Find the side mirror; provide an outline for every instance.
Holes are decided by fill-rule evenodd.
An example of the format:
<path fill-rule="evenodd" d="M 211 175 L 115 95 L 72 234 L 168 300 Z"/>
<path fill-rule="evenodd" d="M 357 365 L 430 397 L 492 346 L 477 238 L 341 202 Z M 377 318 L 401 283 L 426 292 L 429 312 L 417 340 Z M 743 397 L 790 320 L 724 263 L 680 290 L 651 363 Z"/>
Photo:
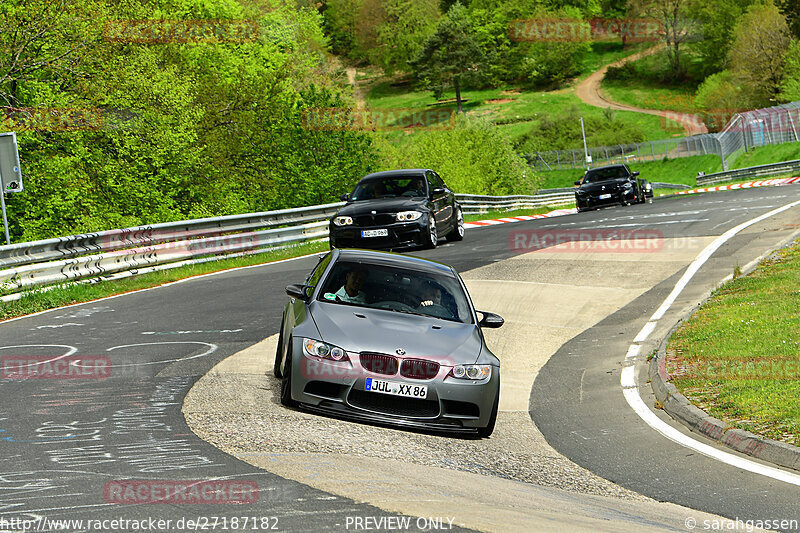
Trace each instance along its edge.
<path fill-rule="evenodd" d="M 309 297 L 305 290 L 309 287 L 307 285 L 297 284 L 292 284 L 285 287 L 287 295 L 294 299 L 298 299 L 302 301 L 307 301 Z"/>
<path fill-rule="evenodd" d="M 432 194 L 435 195 L 439 195 L 444 193 L 445 192 L 445 188 L 441 187 L 437 187 L 432 190 Z"/>
<path fill-rule="evenodd" d="M 631 174 L 634 176 L 639 176 L 640 174 L 640 172 L 639 171 L 635 171 Z"/>
<path fill-rule="evenodd" d="M 504 319 L 500 316 L 496 314 L 488 312 L 482 311 L 477 312 L 483 314 L 483 318 L 479 321 L 478 325 L 481 327 L 492 328 L 497 328 L 501 327 L 504 323 Z"/>
<path fill-rule="evenodd" d="M 574 185 L 579 186 L 580 186 L 581 182 L 581 180 L 578 180 L 574 182 Z"/>
<path fill-rule="evenodd" d="M 345 202 L 350 201 L 350 193 L 345 193 L 340 196 L 340 200 L 345 201 Z"/>

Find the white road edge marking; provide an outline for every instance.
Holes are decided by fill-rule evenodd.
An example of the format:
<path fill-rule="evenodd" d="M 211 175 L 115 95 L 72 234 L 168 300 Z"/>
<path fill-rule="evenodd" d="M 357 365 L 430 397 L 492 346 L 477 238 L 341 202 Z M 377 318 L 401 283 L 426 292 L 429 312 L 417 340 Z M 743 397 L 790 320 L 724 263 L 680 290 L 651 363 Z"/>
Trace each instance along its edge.
<path fill-rule="evenodd" d="M 628 404 L 644 422 L 670 440 L 711 458 L 738 468 L 788 483 L 800 486 L 800 476 L 777 468 L 764 465 L 721 450 L 696 440 L 674 428 L 659 418 L 649 409 L 640 395 L 636 384 L 634 363 L 640 349 L 640 344 L 631 344 L 626 355 L 620 379 L 623 394 Z M 700 268 L 718 248 L 734 236 L 748 227 L 798 205 L 800 201 L 796 201 L 740 224 L 724 233 L 707 246 L 692 263 L 662 304 L 636 336 L 633 342 L 640 343 L 646 340 L 655 328 L 657 323 L 664 315 Z"/>

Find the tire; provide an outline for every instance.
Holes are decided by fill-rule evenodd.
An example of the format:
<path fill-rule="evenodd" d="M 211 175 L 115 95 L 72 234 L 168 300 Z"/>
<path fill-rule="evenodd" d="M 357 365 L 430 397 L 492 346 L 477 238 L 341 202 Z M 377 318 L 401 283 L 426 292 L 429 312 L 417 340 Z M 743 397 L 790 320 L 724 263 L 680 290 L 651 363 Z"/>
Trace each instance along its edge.
<path fill-rule="evenodd" d="M 288 407 L 292 407 L 297 405 L 297 402 L 292 399 L 291 392 L 292 364 L 292 339 L 290 337 L 287 343 L 285 367 L 282 378 L 280 392 L 280 400 L 281 404 Z"/>
<path fill-rule="evenodd" d="M 283 318 L 281 324 L 279 333 L 279 337 L 276 349 L 275 359 L 273 367 L 273 376 L 279 379 L 282 378 L 282 373 L 280 367 L 281 362 L 281 358 L 283 351 L 283 333 L 285 318 Z"/>
<path fill-rule="evenodd" d="M 463 216 L 462 210 L 459 206 L 457 209 L 456 222 L 455 226 L 451 232 L 447 236 L 448 242 L 452 242 L 459 241 L 463 240 L 465 232 Z"/>
<path fill-rule="evenodd" d="M 478 429 L 478 438 L 487 438 L 493 433 L 496 423 L 497 416 L 498 412 L 499 402 L 499 386 L 498 391 L 492 410 L 489 420 L 486 427 Z"/>
<path fill-rule="evenodd" d="M 425 245 L 423 246 L 427 249 L 432 249 L 437 247 L 438 241 L 438 234 L 435 220 L 432 213 L 429 219 L 428 230 L 427 234 L 424 238 Z"/>

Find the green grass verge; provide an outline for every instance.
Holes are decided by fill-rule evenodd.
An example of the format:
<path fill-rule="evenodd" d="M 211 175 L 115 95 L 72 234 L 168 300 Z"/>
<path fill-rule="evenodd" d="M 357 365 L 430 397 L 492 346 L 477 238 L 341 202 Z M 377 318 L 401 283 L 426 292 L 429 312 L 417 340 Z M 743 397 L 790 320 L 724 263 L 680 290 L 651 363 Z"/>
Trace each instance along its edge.
<path fill-rule="evenodd" d="M 800 306 L 800 243 L 776 253 L 749 275 L 735 279 L 721 288 L 688 320 L 681 325 L 669 341 L 667 352 L 667 369 L 673 376 L 673 382 L 690 400 L 713 416 L 726 421 L 733 426 L 792 444 L 800 443 Z"/>
<path fill-rule="evenodd" d="M 665 86 L 638 80 L 619 81 L 603 80 L 602 89 L 613 101 L 620 103 L 645 109 L 670 110 L 688 113 L 696 112 L 694 101 L 694 92 L 684 87 Z"/>
<path fill-rule="evenodd" d="M 132 277 L 94 283 L 81 283 L 56 287 L 46 291 L 34 289 L 25 292 L 19 300 L 0 304 L 0 321 L 11 318 L 77 303 L 86 302 L 106 297 L 160 285 L 194 276 L 241 267 L 266 263 L 328 250 L 328 242 L 312 242 L 293 247 L 244 257 L 225 259 L 144 274 Z"/>

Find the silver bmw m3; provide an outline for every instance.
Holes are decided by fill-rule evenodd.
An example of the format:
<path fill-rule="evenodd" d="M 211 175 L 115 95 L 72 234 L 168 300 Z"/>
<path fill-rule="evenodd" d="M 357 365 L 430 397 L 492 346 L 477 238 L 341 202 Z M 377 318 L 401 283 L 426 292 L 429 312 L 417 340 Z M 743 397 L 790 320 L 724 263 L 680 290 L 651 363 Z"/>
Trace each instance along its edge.
<path fill-rule="evenodd" d="M 336 249 L 322 257 L 303 284 L 289 285 L 286 290 L 291 299 L 285 308 L 275 357 L 274 375 L 281 380 L 281 401 L 284 405 L 367 422 L 488 437 L 494 429 L 499 402 L 500 366 L 498 358 L 487 348 L 481 328 L 499 328 L 504 320 L 496 314 L 475 310 L 462 280 L 451 266 L 424 259 L 385 252 L 348 249 Z"/>

